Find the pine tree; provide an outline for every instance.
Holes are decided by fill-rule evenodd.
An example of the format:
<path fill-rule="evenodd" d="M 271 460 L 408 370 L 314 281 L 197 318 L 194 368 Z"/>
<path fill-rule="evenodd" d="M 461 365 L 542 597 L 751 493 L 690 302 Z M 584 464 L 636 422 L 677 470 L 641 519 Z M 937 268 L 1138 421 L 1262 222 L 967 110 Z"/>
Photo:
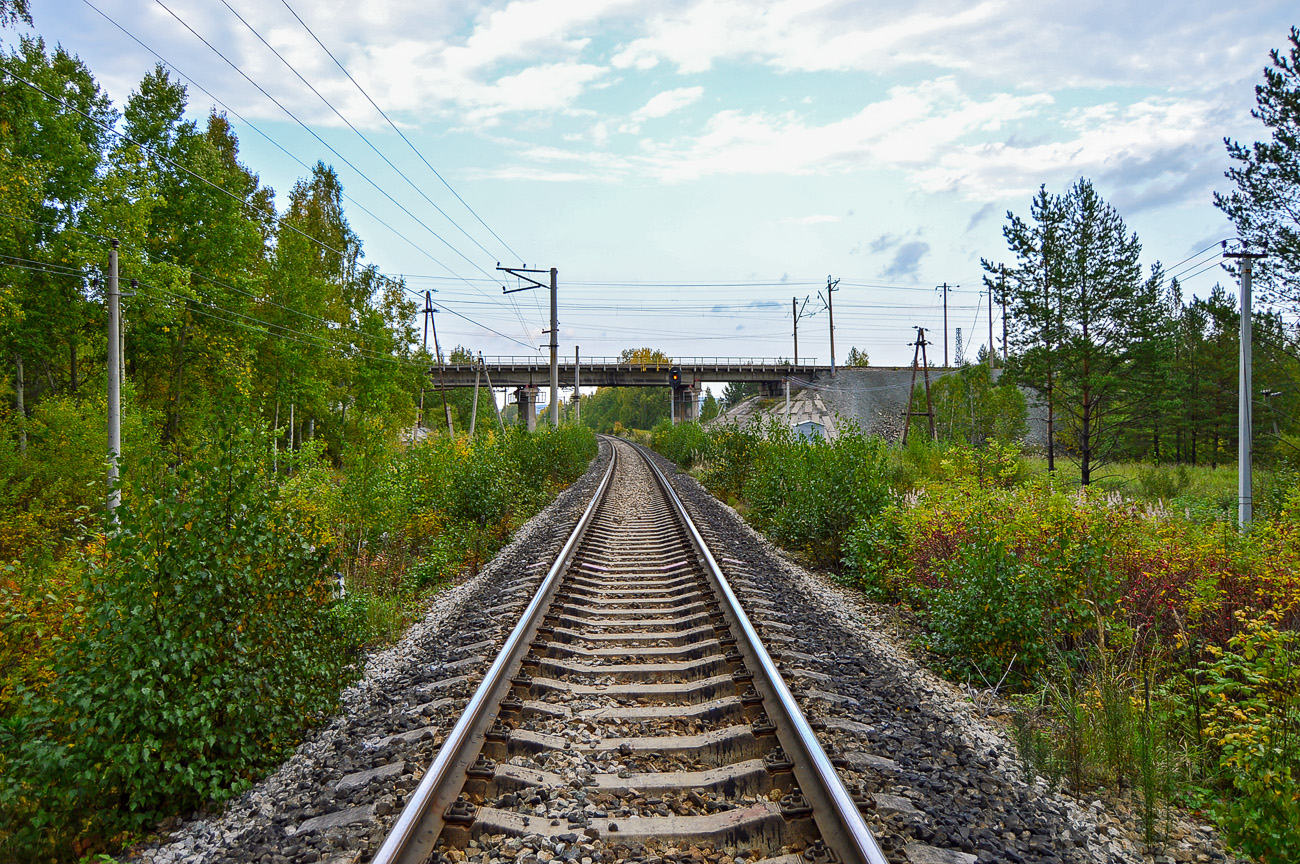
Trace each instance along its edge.
<path fill-rule="evenodd" d="M 1161 274 L 1157 268 L 1144 286 L 1139 261 L 1140 245 L 1135 234 L 1129 234 L 1119 214 L 1101 198 L 1088 180 L 1080 179 L 1065 195 L 1052 195 L 1041 187 L 1031 206 L 1031 223 L 1012 215 L 1003 233 L 1018 264 L 1007 271 L 1007 292 L 1012 314 L 1011 342 L 1019 351 L 1014 369 L 1017 377 L 1043 394 L 1048 412 L 1048 467 L 1054 467 L 1054 451 L 1058 437 L 1079 465 L 1081 483 L 1090 484 L 1094 470 L 1113 455 L 1125 427 L 1133 422 L 1141 390 L 1130 386 L 1130 379 L 1141 370 L 1143 338 L 1157 327 Z M 983 267 L 991 274 L 1001 268 L 986 260 Z"/>
<path fill-rule="evenodd" d="M 1225 174 L 1237 187 L 1227 195 L 1215 193 L 1215 203 L 1235 223 L 1240 237 L 1254 247 L 1268 246 L 1268 257 L 1257 263 L 1256 274 L 1263 299 L 1281 301 L 1300 308 L 1300 210 L 1295 206 L 1300 197 L 1300 29 L 1292 27 L 1289 37 L 1290 46 L 1286 53 L 1275 49 L 1270 54 L 1272 66 L 1264 70 L 1265 83 L 1256 86 L 1257 107 L 1251 113 L 1268 128 L 1271 139 L 1248 146 L 1225 138 L 1228 153 L 1235 163 Z"/>

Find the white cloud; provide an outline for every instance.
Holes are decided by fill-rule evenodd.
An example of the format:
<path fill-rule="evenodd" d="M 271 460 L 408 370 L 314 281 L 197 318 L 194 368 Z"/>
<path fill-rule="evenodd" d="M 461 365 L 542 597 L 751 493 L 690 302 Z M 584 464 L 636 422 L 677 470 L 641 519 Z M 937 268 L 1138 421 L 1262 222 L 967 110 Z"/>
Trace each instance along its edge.
<path fill-rule="evenodd" d="M 627 134 L 637 134 L 646 120 L 661 118 L 687 107 L 699 100 L 703 93 L 703 86 L 693 86 L 664 91 L 657 94 L 639 109 L 631 113 L 628 121 L 620 126 L 618 131 Z"/>
<path fill-rule="evenodd" d="M 1243 28 L 1265 34 L 1265 17 L 1275 17 L 1279 39 L 1290 19 L 1280 3 L 1249 22 L 1212 0 L 1191 0 L 1177 5 L 1136 4 L 1122 0 L 1067 6 L 1022 0 L 944 0 L 918 5 L 852 0 L 693 0 L 672 5 L 646 22 L 643 34 L 626 42 L 612 58 L 614 67 L 646 69 L 665 61 L 687 75 L 705 72 L 721 61 L 751 61 L 785 71 L 863 71 L 894 76 L 904 69 L 951 71 L 1037 89 L 1126 84 L 1138 78 L 1151 87 L 1204 86 L 1207 81 L 1232 81 L 1256 74 L 1262 58 L 1244 48 Z"/>
<path fill-rule="evenodd" d="M 693 86 L 664 91 L 654 96 L 641 108 L 631 115 L 638 120 L 660 118 L 689 106 L 701 98 L 704 88 L 700 86 Z"/>
<path fill-rule="evenodd" d="M 1203 154 L 1220 152 L 1216 106 L 1207 101 L 1152 98 L 1124 107 L 1111 104 L 1078 109 L 1067 115 L 1062 124 L 1071 135 L 1063 140 L 1021 145 L 1015 142 L 991 142 L 958 146 L 940 155 L 934 164 L 914 171 L 913 179 L 926 192 L 955 191 L 971 199 L 1000 199 L 1025 196 L 1051 177 L 1126 175 L 1130 182 L 1140 184 L 1158 181 L 1169 172 L 1182 172 L 1185 168 L 1183 155 L 1188 149 Z"/>
<path fill-rule="evenodd" d="M 979 101 L 963 95 L 952 79 L 945 78 L 911 87 L 893 88 L 886 99 L 868 105 L 847 118 L 819 126 L 793 113 L 775 115 L 727 110 L 714 114 L 699 137 L 650 147 L 638 159 L 653 168 L 664 181 L 684 181 L 711 174 L 799 174 L 888 165 L 910 168 L 930 163 L 945 147 L 994 121 L 1004 122 L 1027 116 L 1051 103 L 1050 97 L 1040 94 L 1021 96 L 998 94 Z"/>

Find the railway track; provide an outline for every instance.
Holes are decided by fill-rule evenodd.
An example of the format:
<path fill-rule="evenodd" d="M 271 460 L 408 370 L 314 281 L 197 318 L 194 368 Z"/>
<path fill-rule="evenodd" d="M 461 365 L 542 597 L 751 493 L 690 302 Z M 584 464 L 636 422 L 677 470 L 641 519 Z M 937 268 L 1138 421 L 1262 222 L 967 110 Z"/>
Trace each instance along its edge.
<path fill-rule="evenodd" d="M 676 495 L 653 463 L 625 442 L 614 442 L 615 454 L 597 492 L 374 859 L 382 864 L 516 858 L 544 844 L 556 856 L 586 864 L 672 852 L 729 857 L 744 862 L 882 864 L 886 860 L 858 813 L 858 801 L 843 786 L 723 574 Z"/>

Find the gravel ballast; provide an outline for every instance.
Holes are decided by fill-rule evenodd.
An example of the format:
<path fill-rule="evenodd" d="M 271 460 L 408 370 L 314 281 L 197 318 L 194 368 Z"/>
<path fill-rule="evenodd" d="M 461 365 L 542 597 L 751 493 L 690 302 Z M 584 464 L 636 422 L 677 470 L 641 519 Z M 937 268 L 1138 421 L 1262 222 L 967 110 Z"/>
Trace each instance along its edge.
<path fill-rule="evenodd" d="M 805 711 L 846 779 L 870 803 L 867 817 L 892 862 L 967 864 L 978 861 L 1041 862 L 1216 862 L 1228 860 L 1212 830 L 1174 821 L 1168 846 L 1144 856 L 1135 817 L 1050 791 L 1042 780 L 1027 783 L 1005 729 L 955 687 L 919 665 L 889 623 L 891 617 L 856 594 L 794 564 L 688 476 L 660 460 Z M 367 657 L 362 678 L 342 694 L 339 714 L 311 734 L 278 770 L 226 806 L 225 812 L 177 822 L 163 842 L 134 850 L 130 858 L 157 864 L 177 862 L 265 862 L 271 864 L 366 861 L 378 847 L 590 498 L 609 458 L 610 446 L 605 441 L 590 470 L 518 531 L 514 539 L 479 575 L 435 596 L 427 613 L 395 646 Z M 563 860 L 589 864 L 580 843 L 558 851 L 511 843 L 491 860 Z"/>

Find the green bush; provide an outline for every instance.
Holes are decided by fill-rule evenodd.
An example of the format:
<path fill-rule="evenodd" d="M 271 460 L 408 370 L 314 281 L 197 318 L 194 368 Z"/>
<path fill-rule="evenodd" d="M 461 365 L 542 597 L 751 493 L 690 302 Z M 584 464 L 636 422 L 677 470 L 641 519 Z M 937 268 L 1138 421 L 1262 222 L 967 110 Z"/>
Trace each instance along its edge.
<path fill-rule="evenodd" d="M 217 447 L 173 472 L 161 470 L 126 487 L 116 527 L 90 555 L 81 598 L 79 630 L 55 652 L 54 680 L 44 692 L 26 694 L 25 712 L 0 730 L 0 832 L 30 854 L 48 853 L 68 836 L 105 836 L 146 826 L 162 816 L 224 798 L 245 787 L 295 742 L 302 729 L 332 707 L 347 658 L 337 620 L 330 612 L 332 586 L 326 551 L 309 543 L 309 532 L 285 509 L 276 506 L 275 485 L 257 458 L 266 448 L 247 434 L 227 436 Z"/>
<path fill-rule="evenodd" d="M 668 420 L 663 420 L 651 430 L 651 447 L 684 469 L 688 469 L 702 462 L 707 461 L 710 450 L 710 435 L 699 423 L 680 423 L 675 425 Z"/>
<path fill-rule="evenodd" d="M 783 546 L 803 552 L 818 566 L 839 569 L 845 540 L 853 526 L 879 512 L 889 500 L 887 460 L 883 442 L 849 427 L 832 442 L 820 438 L 804 439 L 782 425 L 773 424 L 765 428 L 766 437 L 758 446 L 758 456 L 742 490 L 750 505 L 753 524 Z"/>
<path fill-rule="evenodd" d="M 741 498 L 742 492 L 760 452 L 763 438 L 761 432 L 754 426 L 744 426 L 735 423 L 709 430 L 711 441 L 710 454 L 707 464 L 702 466 L 701 481 L 712 492 L 725 500 L 736 501 Z"/>
<path fill-rule="evenodd" d="M 1138 483 L 1143 494 L 1147 499 L 1170 501 L 1179 497 L 1188 489 L 1191 483 L 1191 478 L 1186 466 L 1181 464 L 1175 466 L 1151 465 L 1138 470 Z"/>
<path fill-rule="evenodd" d="M 956 667 L 973 670 L 990 682 L 999 680 L 1008 667 L 1017 666 L 1011 677 L 1023 679 L 1016 670 L 1037 670 L 1046 663 L 1052 644 L 1050 638 L 1052 627 L 1051 590 L 1042 573 L 1006 548 L 991 532 L 977 531 L 960 547 L 956 555 L 942 564 L 937 584 L 917 590 L 927 612 L 931 649 L 951 658 Z"/>
<path fill-rule="evenodd" d="M 1213 809 L 1233 848 L 1266 864 L 1300 861 L 1300 639 L 1295 630 L 1279 626 L 1282 616 L 1272 611 L 1252 619 L 1238 615 L 1245 628 L 1229 640 L 1227 648 L 1210 647 L 1214 660 L 1203 664 L 1204 682 L 1201 695 L 1209 708 L 1206 734 L 1219 753 L 1220 766 L 1236 791 Z"/>

